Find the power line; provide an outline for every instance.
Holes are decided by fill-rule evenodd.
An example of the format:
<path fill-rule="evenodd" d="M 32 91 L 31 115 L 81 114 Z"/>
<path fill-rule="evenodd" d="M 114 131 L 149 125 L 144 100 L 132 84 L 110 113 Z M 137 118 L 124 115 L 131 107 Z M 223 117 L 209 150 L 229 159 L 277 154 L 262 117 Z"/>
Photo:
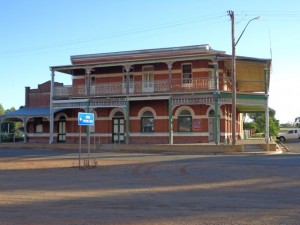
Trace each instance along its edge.
<path fill-rule="evenodd" d="M 176 27 L 187 25 L 199 23 L 203 23 L 206 21 L 211 21 L 226 17 L 226 15 L 222 14 L 213 14 L 215 15 L 210 15 L 193 18 L 182 20 L 175 21 L 167 23 L 150 26 L 131 30 L 127 30 L 120 32 L 109 34 L 99 34 L 78 39 L 68 41 L 64 42 L 59 42 L 34 46 L 15 50 L 8 51 L 4 51 L 0 52 L 0 54 L 5 56 L 31 52 L 48 49 L 69 46 L 73 45 L 80 44 L 102 40 L 134 35 L 135 34 L 140 34 L 148 32 L 151 32 L 164 29 L 170 29 Z"/>

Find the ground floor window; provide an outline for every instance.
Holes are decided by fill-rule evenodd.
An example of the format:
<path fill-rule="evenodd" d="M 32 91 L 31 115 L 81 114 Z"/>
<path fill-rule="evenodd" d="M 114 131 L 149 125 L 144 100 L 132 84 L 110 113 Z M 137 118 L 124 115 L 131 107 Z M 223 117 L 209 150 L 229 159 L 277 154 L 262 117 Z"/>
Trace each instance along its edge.
<path fill-rule="evenodd" d="M 181 132 L 192 132 L 192 118 L 191 114 L 188 110 L 184 110 L 179 114 L 178 119 L 178 131 Z"/>
<path fill-rule="evenodd" d="M 42 133 L 43 131 L 43 122 L 42 124 L 43 118 L 36 118 L 34 119 L 35 133 Z"/>
<path fill-rule="evenodd" d="M 154 117 L 152 112 L 148 111 L 144 112 L 141 118 L 141 132 L 154 132 Z"/>

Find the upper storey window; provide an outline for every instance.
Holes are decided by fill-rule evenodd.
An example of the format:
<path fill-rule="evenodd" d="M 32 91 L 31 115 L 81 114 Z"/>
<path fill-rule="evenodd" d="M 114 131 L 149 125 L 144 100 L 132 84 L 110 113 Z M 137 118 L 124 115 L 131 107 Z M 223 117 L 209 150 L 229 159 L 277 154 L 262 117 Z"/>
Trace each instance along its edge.
<path fill-rule="evenodd" d="M 182 84 L 191 84 L 192 82 L 192 65 L 190 64 L 183 64 L 182 67 Z"/>

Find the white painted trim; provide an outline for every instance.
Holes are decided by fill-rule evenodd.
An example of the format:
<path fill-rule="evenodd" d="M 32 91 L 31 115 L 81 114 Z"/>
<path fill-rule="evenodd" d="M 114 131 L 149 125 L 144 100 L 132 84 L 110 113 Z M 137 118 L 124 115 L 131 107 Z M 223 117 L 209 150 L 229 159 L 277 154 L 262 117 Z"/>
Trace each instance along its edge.
<path fill-rule="evenodd" d="M 133 101 L 148 100 L 167 100 L 171 97 L 167 96 L 146 96 L 144 97 L 129 97 L 128 99 L 129 101 Z"/>
<path fill-rule="evenodd" d="M 172 136 L 185 137 L 195 137 L 199 136 L 204 137 L 208 137 L 209 135 L 209 133 L 207 132 L 176 132 L 172 134 L 174 135 Z"/>
<path fill-rule="evenodd" d="M 59 121 L 59 119 L 62 115 L 63 116 L 66 118 L 66 121 L 70 121 L 69 120 L 66 114 L 67 113 L 62 112 L 59 113 L 55 116 L 54 121 Z"/>
<path fill-rule="evenodd" d="M 130 133 L 130 137 L 168 137 L 169 135 L 169 133 L 165 132 L 167 133 L 159 132 L 152 132 L 144 133 L 138 132 L 140 133 Z"/>
<path fill-rule="evenodd" d="M 122 112 L 124 116 L 125 119 L 126 114 L 124 109 L 122 108 L 115 108 L 113 109 L 112 109 L 109 115 L 109 117 L 106 117 L 103 119 L 100 118 L 100 120 L 106 120 L 104 119 L 108 120 L 106 119 L 112 120 L 112 119 L 117 112 Z"/>
<path fill-rule="evenodd" d="M 45 137 L 49 138 L 49 133 L 27 133 L 27 136 L 30 137 Z"/>
<path fill-rule="evenodd" d="M 167 120 L 170 118 L 167 116 L 155 116 L 154 119 L 157 120 Z M 139 120 L 142 118 L 138 116 L 139 117 L 130 117 L 130 120 Z"/>
<path fill-rule="evenodd" d="M 185 106 L 180 106 L 176 111 L 174 116 L 173 119 L 178 119 L 178 117 L 181 111 L 182 112 L 184 110 L 186 110 L 190 112 L 193 119 L 194 117 L 195 119 L 195 114 L 192 108 L 189 106 L 183 105 Z"/>
<path fill-rule="evenodd" d="M 141 109 L 140 110 L 138 113 L 138 118 L 141 118 L 144 112 L 149 111 L 153 114 L 154 119 L 156 119 L 156 112 L 152 107 L 146 106 L 148 107 L 144 107 Z"/>

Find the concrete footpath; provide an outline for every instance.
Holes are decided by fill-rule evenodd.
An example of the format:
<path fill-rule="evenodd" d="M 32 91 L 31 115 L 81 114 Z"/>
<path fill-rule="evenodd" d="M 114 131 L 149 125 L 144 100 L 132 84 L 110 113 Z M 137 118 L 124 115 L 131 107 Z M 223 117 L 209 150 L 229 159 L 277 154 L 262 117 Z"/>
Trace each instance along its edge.
<path fill-rule="evenodd" d="M 96 151 L 108 152 L 112 151 L 117 152 L 129 152 L 152 153 L 170 153 L 197 154 L 278 154 L 282 153 L 282 149 L 274 142 L 272 142 L 268 145 L 260 141 L 243 141 L 236 144 L 237 145 L 225 144 L 219 144 L 217 145 L 212 143 L 198 144 L 175 144 L 171 145 L 167 144 L 128 144 L 130 145 L 122 144 L 91 144 L 89 149 Z M 53 149 L 78 150 L 81 146 L 78 144 L 74 144 L 62 143 L 58 144 L 38 143 L 1 143 L 0 148 L 10 148 L 33 149 Z M 84 152 L 88 149 L 88 145 L 82 143 L 81 148 Z"/>

